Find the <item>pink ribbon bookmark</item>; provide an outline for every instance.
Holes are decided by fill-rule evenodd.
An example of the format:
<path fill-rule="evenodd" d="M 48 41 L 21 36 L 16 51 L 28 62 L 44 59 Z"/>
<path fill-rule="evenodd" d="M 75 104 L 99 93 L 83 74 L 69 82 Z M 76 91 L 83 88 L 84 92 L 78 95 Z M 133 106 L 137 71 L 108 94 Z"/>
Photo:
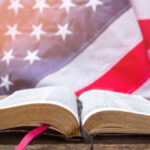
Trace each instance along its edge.
<path fill-rule="evenodd" d="M 34 129 L 31 131 L 26 135 L 25 136 L 17 146 L 15 149 L 16 150 L 24 150 L 31 141 L 38 135 L 43 132 L 47 129 L 48 129 L 49 126 L 47 125 L 41 125 L 41 126 L 35 129 Z"/>

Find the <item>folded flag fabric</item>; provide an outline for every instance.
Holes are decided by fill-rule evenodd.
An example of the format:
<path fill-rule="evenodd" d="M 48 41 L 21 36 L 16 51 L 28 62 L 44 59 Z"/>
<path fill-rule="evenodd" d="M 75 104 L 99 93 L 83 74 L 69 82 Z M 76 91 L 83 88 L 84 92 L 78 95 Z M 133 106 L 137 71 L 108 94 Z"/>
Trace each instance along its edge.
<path fill-rule="evenodd" d="M 150 23 L 150 7 L 149 9 L 150 1 L 148 0 L 142 0 L 144 1 L 136 0 L 131 0 L 131 3 L 132 5 L 138 20 L 141 30 L 142 33 L 148 49 L 150 48 L 150 31 L 149 27 Z"/>
<path fill-rule="evenodd" d="M 149 61 L 150 59 L 150 28 L 149 30 L 150 22 L 150 10 L 149 5 L 150 7 L 150 1 L 148 0 L 142 0 L 144 1 L 138 0 L 130 0 L 132 6 L 134 10 L 135 14 L 137 18 L 138 23 L 139 23 L 142 34 L 143 35 L 146 48 L 146 50 L 148 55 Z M 142 86 L 138 88 L 139 89 L 135 91 L 134 94 L 141 94 L 146 97 L 150 97 L 150 89 L 149 91 L 150 87 L 150 79 L 148 79 Z"/>
<path fill-rule="evenodd" d="M 140 29 L 136 14 L 129 0 L 79 0 L 50 0 L 52 1 L 44 0 L 1 0 L 0 5 L 0 73 L 0 94 L 10 94 L 15 91 L 20 89 L 31 88 L 54 85 L 63 85 L 71 88 L 79 95 L 84 91 L 92 89 L 103 89 L 126 93 L 135 93 L 150 97 L 150 92 L 145 94 L 145 86 L 148 91 L 150 72 L 150 60 L 148 56 L 147 46 L 145 43 L 145 32 L 141 24 L 141 28 Z M 144 5 L 141 9 L 144 11 Z"/>

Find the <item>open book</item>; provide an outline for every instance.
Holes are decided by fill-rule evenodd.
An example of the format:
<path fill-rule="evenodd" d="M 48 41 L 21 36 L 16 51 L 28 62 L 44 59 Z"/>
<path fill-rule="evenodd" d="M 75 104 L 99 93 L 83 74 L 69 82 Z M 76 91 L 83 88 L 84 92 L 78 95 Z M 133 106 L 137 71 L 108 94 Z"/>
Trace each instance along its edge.
<path fill-rule="evenodd" d="M 52 126 L 56 130 L 60 132 L 68 137 L 76 136 L 80 136 L 80 127 L 78 114 L 77 99 L 82 103 L 83 107 L 81 115 L 81 119 L 83 128 L 90 134 L 107 133 L 150 133 L 150 101 L 140 96 L 130 95 L 100 90 L 93 90 L 85 92 L 81 96 L 77 98 L 73 91 L 65 87 L 55 86 L 57 87 L 48 87 L 18 91 L 11 95 L 7 97 L 1 97 L 0 104 L 0 130 L 7 129 L 24 126 L 30 126 L 42 124 L 48 124 Z"/>

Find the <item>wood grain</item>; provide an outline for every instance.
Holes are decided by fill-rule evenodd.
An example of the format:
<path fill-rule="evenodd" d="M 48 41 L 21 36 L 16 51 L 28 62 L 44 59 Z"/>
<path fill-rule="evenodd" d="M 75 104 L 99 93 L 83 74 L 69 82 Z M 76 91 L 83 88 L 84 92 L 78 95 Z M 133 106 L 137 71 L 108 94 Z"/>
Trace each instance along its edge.
<path fill-rule="evenodd" d="M 150 150 L 150 135 L 136 135 L 132 136 L 100 136 L 94 139 L 94 150 Z M 27 150 L 89 150 L 90 145 L 82 141 L 74 142 L 73 141 L 57 140 L 54 138 L 41 135 L 38 137 L 30 143 L 26 149 Z M 13 150 L 16 146 L 18 142 L 19 142 L 23 135 L 17 134 L 18 133 L 14 134 L 5 135 L 0 134 L 0 150 Z"/>

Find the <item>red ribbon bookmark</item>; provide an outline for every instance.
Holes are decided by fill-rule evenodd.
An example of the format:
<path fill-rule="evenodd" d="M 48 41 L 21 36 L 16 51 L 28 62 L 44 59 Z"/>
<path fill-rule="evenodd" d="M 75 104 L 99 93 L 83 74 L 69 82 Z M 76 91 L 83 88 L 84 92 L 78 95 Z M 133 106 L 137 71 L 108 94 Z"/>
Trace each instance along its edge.
<path fill-rule="evenodd" d="M 35 129 L 34 129 L 31 131 L 26 135 L 25 136 L 18 145 L 15 149 L 16 150 L 24 150 L 31 141 L 38 135 L 43 132 L 47 129 L 48 129 L 49 126 L 47 125 L 41 125 L 41 126 Z"/>

